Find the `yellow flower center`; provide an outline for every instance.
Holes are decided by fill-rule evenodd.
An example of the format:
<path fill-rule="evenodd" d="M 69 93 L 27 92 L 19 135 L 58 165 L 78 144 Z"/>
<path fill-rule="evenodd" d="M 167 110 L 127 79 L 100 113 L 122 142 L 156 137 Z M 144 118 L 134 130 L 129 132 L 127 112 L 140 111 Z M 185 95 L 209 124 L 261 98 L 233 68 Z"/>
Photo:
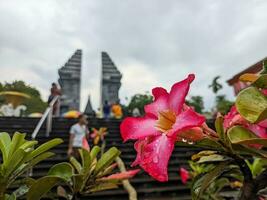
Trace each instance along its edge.
<path fill-rule="evenodd" d="M 157 123 L 156 124 L 156 128 L 160 131 L 164 133 L 165 132 L 171 129 L 176 120 L 176 116 L 174 112 L 169 110 L 165 110 L 167 111 L 163 111 L 159 112 L 158 117 Z"/>

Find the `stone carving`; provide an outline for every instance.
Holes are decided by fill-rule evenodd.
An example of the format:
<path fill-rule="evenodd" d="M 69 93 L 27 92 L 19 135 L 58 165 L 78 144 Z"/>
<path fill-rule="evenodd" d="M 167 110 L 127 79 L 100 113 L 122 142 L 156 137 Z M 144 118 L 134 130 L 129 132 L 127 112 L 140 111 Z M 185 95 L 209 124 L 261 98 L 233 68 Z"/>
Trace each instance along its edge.
<path fill-rule="evenodd" d="M 101 90 L 101 98 L 102 106 L 106 100 L 107 101 L 110 103 L 115 103 L 119 101 L 119 90 L 121 86 L 121 81 L 122 75 L 110 57 L 106 52 L 102 52 L 102 71 Z"/>
<path fill-rule="evenodd" d="M 27 109 L 28 108 L 24 105 L 20 105 L 15 108 L 14 108 L 12 104 L 8 104 L 6 105 L 2 105 L 0 108 L 0 115 L 5 116 L 12 116 L 19 117 L 23 114 L 21 113 Z"/>
<path fill-rule="evenodd" d="M 65 64 L 65 65 L 58 70 L 59 75 L 59 79 L 58 81 L 61 87 L 62 93 L 60 104 L 60 113 L 64 113 L 70 110 L 79 110 L 80 106 L 80 94 L 81 74 L 81 73 L 82 51 L 83 50 L 76 50 L 76 51 L 71 57 Z"/>

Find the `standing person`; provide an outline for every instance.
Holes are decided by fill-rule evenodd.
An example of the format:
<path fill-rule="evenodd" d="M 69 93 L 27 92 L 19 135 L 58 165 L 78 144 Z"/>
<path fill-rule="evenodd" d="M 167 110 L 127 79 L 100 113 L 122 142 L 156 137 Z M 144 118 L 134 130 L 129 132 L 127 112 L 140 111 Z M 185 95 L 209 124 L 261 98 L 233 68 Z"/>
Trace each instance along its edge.
<path fill-rule="evenodd" d="M 52 101 L 55 96 L 59 96 L 61 95 L 61 91 L 58 87 L 56 83 L 52 83 L 51 89 L 50 90 L 50 94 L 48 100 L 48 104 Z M 53 115 L 54 115 L 58 116 L 59 112 L 59 99 L 54 103 L 53 108 Z"/>
<path fill-rule="evenodd" d="M 110 115 L 110 112 L 111 108 L 107 100 L 105 100 L 105 102 L 103 106 L 103 111 L 105 120 L 106 119 L 108 119 Z"/>
<path fill-rule="evenodd" d="M 78 149 L 82 148 L 83 146 L 83 142 L 89 138 L 89 131 L 87 127 L 88 123 L 87 117 L 85 114 L 81 114 L 78 118 L 78 122 L 71 127 L 70 132 L 69 143 L 68 152 L 68 156 L 74 156 L 77 160 L 80 157 Z"/>

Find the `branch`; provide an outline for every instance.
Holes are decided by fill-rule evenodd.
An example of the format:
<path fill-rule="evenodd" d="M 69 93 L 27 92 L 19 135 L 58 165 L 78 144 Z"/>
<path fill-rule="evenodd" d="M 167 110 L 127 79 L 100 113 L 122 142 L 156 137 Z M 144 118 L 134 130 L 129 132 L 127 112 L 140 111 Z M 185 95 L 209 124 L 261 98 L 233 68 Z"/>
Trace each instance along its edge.
<path fill-rule="evenodd" d="M 137 200 L 137 193 L 135 189 L 130 183 L 128 179 L 124 180 L 123 179 L 122 183 L 125 190 L 127 190 L 127 191 L 129 195 L 129 200 Z M 121 172 L 125 172 L 126 171 L 125 166 L 121 158 L 119 156 L 118 158 L 117 156 L 116 161 L 118 165 L 118 169 L 119 168 Z"/>

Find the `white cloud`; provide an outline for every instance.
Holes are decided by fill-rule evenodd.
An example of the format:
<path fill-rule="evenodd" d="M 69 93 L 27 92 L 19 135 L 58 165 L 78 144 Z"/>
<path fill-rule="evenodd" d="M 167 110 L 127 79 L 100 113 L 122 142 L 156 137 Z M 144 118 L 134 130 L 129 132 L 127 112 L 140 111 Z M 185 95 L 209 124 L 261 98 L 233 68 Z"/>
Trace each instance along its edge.
<path fill-rule="evenodd" d="M 150 91 L 153 86 L 161 85 L 168 88 L 175 82 L 185 78 L 188 73 L 196 73 L 197 77 L 194 83 L 190 94 L 204 96 L 208 108 L 213 104 L 213 96 L 208 86 L 215 75 L 222 75 L 222 83 L 238 72 L 266 56 L 267 30 L 267 2 L 260 0 L 232 0 L 174 1 L 169 0 L 165 1 L 153 0 L 144 1 L 118 0 L 110 1 L 54 0 L 40 1 L 30 0 L 26 2 L 21 0 L 2 0 L 0 6 L 1 19 L 0 48 L 0 75 L 1 81 L 11 81 L 17 79 L 22 79 L 36 86 L 41 92 L 45 99 L 48 95 L 50 84 L 58 79 L 57 71 L 66 61 L 77 48 L 83 48 L 82 101 L 81 109 L 85 106 L 89 93 L 91 94 L 94 108 L 99 107 L 99 92 L 101 59 L 100 55 L 101 51 L 107 51 L 124 75 L 120 93 L 123 102 L 125 96 L 130 96 L 137 92 Z M 224 83 L 225 88 L 222 92 L 233 98 L 233 91 Z"/>

